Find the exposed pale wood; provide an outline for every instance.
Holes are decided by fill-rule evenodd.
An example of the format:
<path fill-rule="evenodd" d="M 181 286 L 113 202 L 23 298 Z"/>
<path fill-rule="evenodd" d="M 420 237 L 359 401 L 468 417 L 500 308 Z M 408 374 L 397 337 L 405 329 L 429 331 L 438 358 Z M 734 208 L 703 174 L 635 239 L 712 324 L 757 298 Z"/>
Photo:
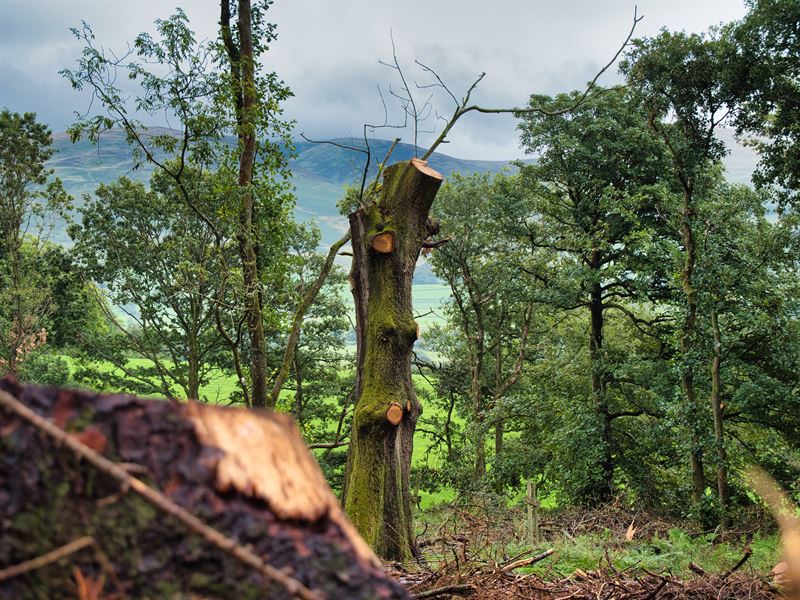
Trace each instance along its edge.
<path fill-rule="evenodd" d="M 393 252 L 395 247 L 395 236 L 394 232 L 390 230 L 387 230 L 375 235 L 372 239 L 371 246 L 376 252 L 384 254 L 389 254 Z"/>
<path fill-rule="evenodd" d="M 386 419 L 393 425 L 397 425 L 401 422 L 403 414 L 403 410 L 400 404 L 393 402 L 391 402 L 386 412 Z"/>
<path fill-rule="evenodd" d="M 552 555 L 556 551 L 553 549 L 548 549 L 548 550 L 535 556 L 525 559 L 518 560 L 504 566 L 501 570 L 504 572 L 508 572 L 518 568 L 528 566 L 539 562 Z"/>
<path fill-rule="evenodd" d="M 428 161 L 415 158 L 411 158 L 411 162 L 414 167 L 422 173 L 431 177 L 439 180 L 443 180 L 443 175 L 437 171 L 428 166 Z"/>
<path fill-rule="evenodd" d="M 219 491 L 224 492 L 232 488 L 245 495 L 263 500 L 269 504 L 271 510 L 281 518 L 314 521 L 326 515 L 343 529 L 351 539 L 357 554 L 373 564 L 379 564 L 378 559 L 345 517 L 336 498 L 331 492 L 316 462 L 297 430 L 290 416 L 274 413 L 245 411 L 216 407 L 193 402 L 186 407 L 187 416 L 194 425 L 198 436 L 202 443 L 218 448 L 223 453 L 216 466 L 216 486 Z M 243 460 L 243 457 L 258 457 L 258 460 Z"/>

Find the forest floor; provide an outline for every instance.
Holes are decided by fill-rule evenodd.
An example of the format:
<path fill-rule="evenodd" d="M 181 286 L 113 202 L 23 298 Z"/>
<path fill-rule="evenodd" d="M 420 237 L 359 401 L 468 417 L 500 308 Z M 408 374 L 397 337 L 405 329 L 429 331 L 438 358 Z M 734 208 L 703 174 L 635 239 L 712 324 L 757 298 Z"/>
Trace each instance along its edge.
<path fill-rule="evenodd" d="M 690 598 L 724 600 L 781 598 L 770 569 L 780 560 L 780 539 L 766 515 L 754 515 L 746 527 L 724 530 L 700 531 L 689 524 L 629 510 L 613 504 L 591 511 L 569 511 L 545 514 L 540 525 L 541 542 L 530 544 L 525 541 L 525 516 L 520 508 L 480 511 L 474 506 L 459 509 L 451 505 L 417 515 L 424 533 L 418 537 L 421 553 L 419 564 L 411 568 L 396 564 L 388 565 L 391 574 L 419 598 L 447 598 L 466 597 L 478 599 L 638 600 Z"/>

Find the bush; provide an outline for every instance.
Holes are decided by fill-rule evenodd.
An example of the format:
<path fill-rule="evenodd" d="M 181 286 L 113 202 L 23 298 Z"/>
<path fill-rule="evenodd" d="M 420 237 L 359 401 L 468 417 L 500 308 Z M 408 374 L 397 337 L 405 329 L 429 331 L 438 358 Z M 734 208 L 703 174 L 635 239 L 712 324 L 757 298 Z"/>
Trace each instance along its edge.
<path fill-rule="evenodd" d="M 64 386 L 69 382 L 70 376 L 70 368 L 68 362 L 61 356 L 45 351 L 35 352 L 28 356 L 22 364 L 18 374 L 20 382 L 34 383 L 43 385 Z"/>

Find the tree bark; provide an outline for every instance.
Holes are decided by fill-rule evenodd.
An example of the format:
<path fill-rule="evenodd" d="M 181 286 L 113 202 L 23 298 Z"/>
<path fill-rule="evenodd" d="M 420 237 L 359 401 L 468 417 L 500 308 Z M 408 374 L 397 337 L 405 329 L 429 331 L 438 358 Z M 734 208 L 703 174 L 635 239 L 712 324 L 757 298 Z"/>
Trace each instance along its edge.
<path fill-rule="evenodd" d="M 34 559 L 90 534 L 94 543 L 61 561 L 0 581 L 0 598 L 60 598 L 70 594 L 76 569 L 86 581 L 101 582 L 102 598 L 124 591 L 124 597 L 290 598 L 288 591 L 241 559 L 235 552 L 238 546 L 325 598 L 409 598 L 401 586 L 384 574 L 378 560 L 345 517 L 289 416 L 244 410 L 32 386 L 21 387 L 8 379 L 0 381 L 0 520 L 3 524 L 0 570 Z M 70 445 L 9 407 L 11 396 L 44 419 L 48 427 L 86 452 L 87 446 L 98 460 L 81 459 Z M 121 489 L 119 472 L 144 480 Z M 219 544 L 208 536 L 209 527 L 233 545 Z"/>
<path fill-rule="evenodd" d="M 721 337 L 717 312 L 712 309 L 711 318 L 714 346 L 714 354 L 711 369 L 712 388 L 711 393 L 711 401 L 714 420 L 715 440 L 717 452 L 717 483 L 719 499 L 723 510 L 728 507 L 730 498 L 727 471 L 727 457 L 724 440 L 723 419 L 723 411 L 721 399 L 721 364 L 722 360 L 721 343 Z"/>
<path fill-rule="evenodd" d="M 500 419 L 495 422 L 495 455 L 500 456 L 503 452 L 504 430 L 504 420 Z"/>
<path fill-rule="evenodd" d="M 353 256 L 351 280 L 356 316 L 357 360 L 356 399 L 344 492 L 344 507 L 359 532 L 376 552 L 386 559 L 405 561 L 417 552 L 413 531 L 409 478 L 414 429 L 422 409 L 414 393 L 411 375 L 411 351 L 418 334 L 412 311 L 412 278 L 424 239 L 430 235 L 426 224 L 429 210 L 442 181 L 442 176 L 428 167 L 425 161 L 414 159 L 390 166 L 385 170 L 381 196 L 377 203 L 349 215 L 352 237 Z M 399 425 L 392 424 L 396 410 L 396 405 L 401 409 Z M 385 252 L 388 232 L 393 240 L 391 251 Z M 372 243 L 379 240 L 377 249 Z"/>
<path fill-rule="evenodd" d="M 244 313 L 251 349 L 250 377 L 252 385 L 252 405 L 258 407 L 275 406 L 268 394 L 268 373 L 265 336 L 262 311 L 261 279 L 257 256 L 254 229 L 254 215 L 255 201 L 252 188 L 256 148 L 256 129 L 257 95 L 252 34 L 251 0 L 238 0 L 238 47 L 234 39 L 230 25 L 230 0 L 221 0 L 221 32 L 230 64 L 233 101 L 237 123 L 237 136 L 239 147 L 239 171 L 237 184 L 239 188 L 239 227 L 236 234 L 244 288 Z"/>
<path fill-rule="evenodd" d="M 187 379 L 187 399 L 199 399 L 200 383 L 200 372 L 202 365 L 198 354 L 197 343 L 195 332 L 193 332 L 189 341 L 189 345 L 187 359 L 188 372 Z"/>

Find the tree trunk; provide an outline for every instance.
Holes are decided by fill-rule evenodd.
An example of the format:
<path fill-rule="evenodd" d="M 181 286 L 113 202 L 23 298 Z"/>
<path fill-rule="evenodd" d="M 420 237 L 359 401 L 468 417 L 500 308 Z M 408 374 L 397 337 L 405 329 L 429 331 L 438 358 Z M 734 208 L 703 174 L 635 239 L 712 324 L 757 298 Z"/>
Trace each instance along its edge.
<path fill-rule="evenodd" d="M 295 596 L 231 551 L 236 545 L 326 598 L 409 598 L 407 592 L 383 573 L 379 562 L 345 517 L 289 416 L 254 411 L 31 386 L 21 387 L 7 379 L 0 382 L 0 519 L 3 534 L 0 546 L 0 599 L 74 597 L 76 572 L 87 582 L 97 582 L 104 592 L 96 597 L 161 598 L 289 598 Z M 89 535 L 94 543 L 60 561 L 7 578 L 1 571 L 42 555 Z M 46 421 L 38 425 L 13 406 L 16 399 Z M 121 489 L 119 472 L 145 480 Z M 75 449 L 48 428 L 85 452 L 88 445 L 96 459 L 79 458 Z M 208 538 L 208 526 L 228 539 L 224 543 Z"/>
<path fill-rule="evenodd" d="M 692 447 L 690 453 L 692 473 L 692 498 L 695 503 L 700 501 L 705 492 L 705 484 L 700 427 L 700 412 L 695 394 L 693 360 L 694 343 L 697 314 L 697 298 L 693 283 L 693 273 L 696 261 L 696 248 L 691 219 L 693 214 L 691 189 L 685 189 L 682 210 L 682 232 L 685 256 L 684 266 L 682 272 L 682 287 L 684 294 L 686 312 L 681 332 L 681 347 L 683 363 L 681 379 L 687 402 L 687 412 L 690 422 Z"/>
<path fill-rule="evenodd" d="M 251 4 L 249 0 L 238 0 L 238 22 L 239 44 L 238 62 L 241 92 L 236 101 L 242 104 L 236 109 L 239 116 L 238 140 L 240 148 L 238 183 L 240 193 L 238 242 L 245 296 L 245 317 L 251 348 L 251 360 L 252 402 L 255 407 L 275 406 L 268 398 L 267 380 L 268 374 L 265 336 L 263 324 L 260 288 L 261 284 L 254 235 L 254 196 L 252 191 L 253 173 L 256 149 L 255 126 L 255 113 L 257 109 L 257 91 L 255 85 L 255 70 L 253 54 L 251 15 Z"/>
<path fill-rule="evenodd" d="M 602 354 L 603 344 L 604 310 L 601 284 L 599 280 L 599 272 L 601 264 L 601 255 L 599 250 L 594 249 L 591 254 L 590 267 L 595 273 L 595 281 L 592 288 L 589 306 L 591 323 L 589 344 L 590 352 L 591 370 L 592 402 L 599 422 L 602 448 L 602 460 L 600 468 L 601 479 L 595 492 L 596 500 L 604 503 L 613 497 L 613 475 L 614 469 L 610 438 L 611 432 L 611 419 L 609 406 L 605 391 L 606 375 Z"/>
<path fill-rule="evenodd" d="M 721 345 L 721 338 L 717 312 L 712 310 L 711 317 L 714 345 L 714 355 L 711 368 L 712 389 L 711 394 L 711 401 L 714 420 L 715 440 L 717 452 L 717 484 L 720 503 L 723 509 L 727 508 L 730 498 L 727 473 L 727 456 L 724 442 L 723 419 L 723 412 L 721 398 L 721 362 L 722 358 Z"/>
<path fill-rule="evenodd" d="M 11 314 L 10 325 L 7 335 L 7 341 L 6 372 L 16 375 L 18 368 L 18 351 L 25 336 L 24 317 L 22 303 L 21 251 L 22 241 L 20 234 L 22 223 L 17 219 L 13 219 L 14 223 L 7 233 L 6 238 L 7 252 L 11 278 Z"/>
<path fill-rule="evenodd" d="M 503 451 L 504 424 L 504 422 L 502 419 L 495 422 L 495 456 L 500 456 Z"/>
<path fill-rule="evenodd" d="M 475 462 L 473 476 L 473 483 L 478 484 L 483 480 L 486 475 L 486 425 L 482 398 L 480 398 L 476 408 L 475 448 Z"/>
<path fill-rule="evenodd" d="M 443 178 L 424 161 L 413 159 L 386 168 L 379 202 L 349 215 L 353 252 L 351 279 L 356 315 L 357 361 L 356 399 L 344 492 L 344 507 L 359 532 L 380 556 L 394 560 L 408 560 L 416 551 L 412 523 L 409 476 L 414 431 L 421 407 L 414 393 L 411 375 L 411 349 L 418 336 L 412 310 L 412 278 L 423 240 L 430 235 L 427 225 L 428 212 Z"/>
<path fill-rule="evenodd" d="M 194 336 L 189 342 L 188 354 L 187 358 L 188 366 L 187 399 L 199 399 L 200 387 L 200 370 L 202 366 L 199 358 L 197 346 L 197 339 Z"/>
<path fill-rule="evenodd" d="M 296 353 L 293 357 L 293 368 L 295 375 L 294 415 L 302 431 L 304 424 L 304 401 L 303 380 L 300 366 Z"/>

